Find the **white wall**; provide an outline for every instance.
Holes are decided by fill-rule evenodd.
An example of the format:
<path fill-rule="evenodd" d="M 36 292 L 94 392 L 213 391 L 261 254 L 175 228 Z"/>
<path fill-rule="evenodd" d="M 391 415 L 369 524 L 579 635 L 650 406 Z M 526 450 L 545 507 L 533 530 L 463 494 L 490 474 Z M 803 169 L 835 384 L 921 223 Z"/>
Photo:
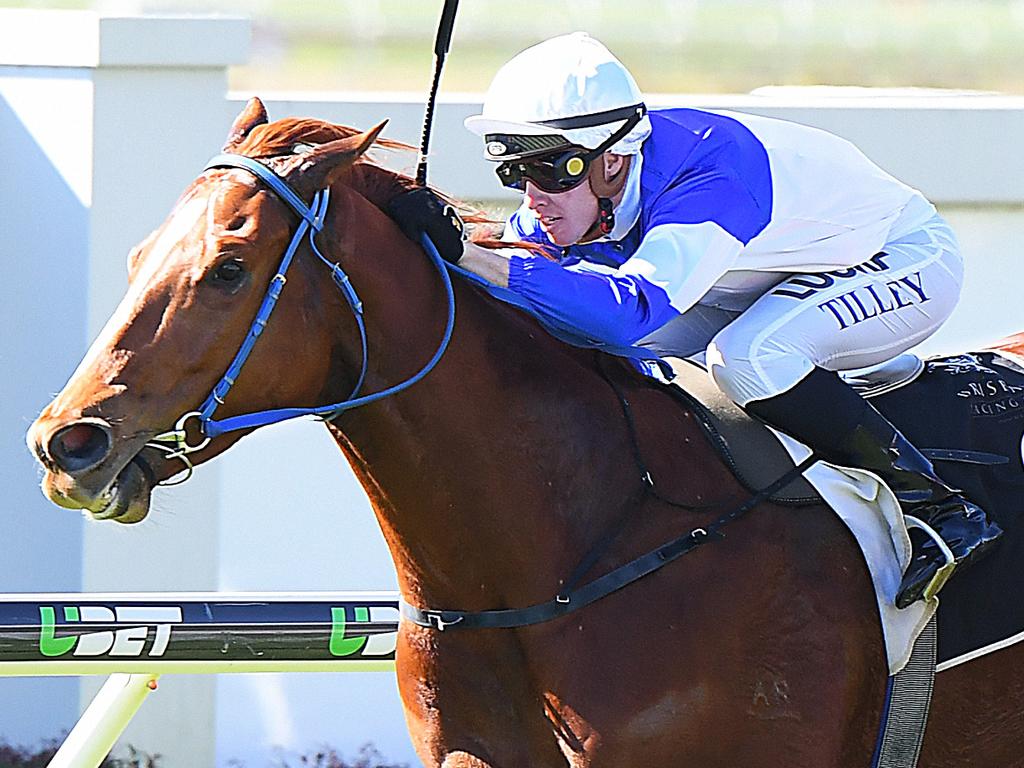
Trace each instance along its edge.
<path fill-rule="evenodd" d="M 5 556 L 0 566 L 4 591 L 216 589 L 218 584 L 217 467 L 212 467 L 194 484 L 170 491 L 157 504 L 175 511 L 133 532 L 110 526 L 82 526 L 81 517 L 47 504 L 35 486 L 39 476 L 24 446 L 24 433 L 38 411 L 58 391 L 126 288 L 125 257 L 130 247 L 158 224 L 201 163 L 222 143 L 230 113 L 225 101 L 227 65 L 245 60 L 250 26 L 243 19 L 107 19 L 87 12 L 22 12 L 0 9 L 0 126 L 7 171 L 0 175 L 0 256 L 5 274 L 14 275 L 0 308 L 0 356 L 6 371 L 0 430 L 0 464 L 8 506 L 3 524 Z M 216 745 L 213 730 L 216 681 L 197 677 L 168 681 L 166 696 L 153 696 L 153 709 L 140 718 L 128 739 L 150 751 L 165 753 L 168 765 L 213 765 Z M 27 744 L 70 727 L 78 716 L 79 690 L 88 699 L 101 680 L 19 681 L 0 679 L 0 737 Z M 192 722 L 198 727 L 168 729 L 166 722 Z"/>
<path fill-rule="evenodd" d="M 0 402 L 0 473 L 8 505 L 0 525 L 5 557 L 0 562 L 0 584 L 8 591 L 111 590 L 393 589 L 394 573 L 364 497 L 321 427 L 305 422 L 280 425 L 252 435 L 181 488 L 159 492 L 151 519 L 139 526 L 83 525 L 76 515 L 51 507 L 36 489 L 37 474 L 21 437 L 42 405 L 60 388 L 125 288 L 124 260 L 130 246 L 158 224 L 186 184 L 219 147 L 246 94 L 226 95 L 226 67 L 247 56 L 248 23 L 231 19 L 118 19 L 73 12 L 0 12 L 0 138 L 7 171 L 0 175 L 0 265 L 11 282 L 0 305 L 0 359 L 7 373 Z M 956 226 L 971 263 L 962 306 L 928 348 L 954 350 L 1024 328 L 1018 258 L 1024 238 L 1024 99 L 818 89 L 772 89 L 748 96 L 652 96 L 650 106 L 677 104 L 753 111 L 825 127 L 850 138 L 885 167 L 933 198 Z M 327 743 L 351 751 L 371 739 L 392 759 L 413 761 L 391 676 L 371 673 L 357 676 L 240 676 L 164 678 L 125 740 L 165 755 L 164 768 L 221 764 L 232 758 L 264 757 L 273 742 L 300 749 Z M 479 108 L 478 97 L 442 97 L 434 128 L 431 182 L 463 198 L 507 203 L 514 198 L 499 188 L 475 138 L 461 128 L 462 119 Z M 418 144 L 423 110 L 421 95 L 263 94 L 273 118 L 305 114 L 363 127 L 391 117 L 386 136 Z M 0 737 L 24 743 L 71 726 L 79 691 L 72 682 L 0 680 Z M 459 66 L 456 50 L 447 66 Z"/>
<path fill-rule="evenodd" d="M 4 556 L 0 560 L 0 584 L 5 591 L 30 591 L 42 586 L 53 591 L 81 589 L 82 525 L 79 519 L 60 513 L 39 493 L 37 469 L 24 446 L 24 433 L 34 416 L 68 375 L 68 362 L 84 351 L 86 306 L 83 293 L 87 278 L 87 206 L 82 197 L 87 175 L 75 160 L 90 155 L 89 132 L 66 116 L 90 109 L 91 85 L 83 72 L 66 71 L 52 78 L 25 76 L 0 65 L 0 146 L 6 170 L 0 174 L 0 268 L 13 278 L 0 301 L 0 361 L 5 376 L 0 387 L 0 480 L 5 502 L 0 530 Z M 74 680 L 7 680 L 0 680 L 0 737 L 37 740 L 73 723 L 77 707 L 77 686 Z M 70 126 L 67 130 L 51 129 L 41 113 L 29 105 L 38 98 L 50 102 L 53 122 Z M 47 226 L 42 222 L 49 213 L 60 226 Z"/>

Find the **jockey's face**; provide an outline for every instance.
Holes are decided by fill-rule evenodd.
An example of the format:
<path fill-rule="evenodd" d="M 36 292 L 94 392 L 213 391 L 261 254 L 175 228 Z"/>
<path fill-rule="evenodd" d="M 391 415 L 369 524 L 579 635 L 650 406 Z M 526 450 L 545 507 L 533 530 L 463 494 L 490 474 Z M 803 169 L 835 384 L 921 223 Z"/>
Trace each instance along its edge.
<path fill-rule="evenodd" d="M 590 187 L 589 183 L 582 184 L 570 190 L 559 193 L 553 193 L 542 190 L 531 181 L 526 181 L 525 199 L 528 206 L 537 216 L 544 231 L 555 244 L 563 247 L 578 243 L 592 226 L 598 215 L 598 206 L 597 199 Z"/>
<path fill-rule="evenodd" d="M 563 192 L 547 192 L 528 179 L 525 188 L 525 203 L 537 216 L 544 231 L 555 244 L 564 247 L 582 242 L 598 219 L 598 199 L 589 181 Z M 624 157 L 605 152 L 602 158 L 594 162 L 607 180 L 615 177 L 622 168 Z M 621 196 L 621 191 L 611 199 L 616 203 Z"/>

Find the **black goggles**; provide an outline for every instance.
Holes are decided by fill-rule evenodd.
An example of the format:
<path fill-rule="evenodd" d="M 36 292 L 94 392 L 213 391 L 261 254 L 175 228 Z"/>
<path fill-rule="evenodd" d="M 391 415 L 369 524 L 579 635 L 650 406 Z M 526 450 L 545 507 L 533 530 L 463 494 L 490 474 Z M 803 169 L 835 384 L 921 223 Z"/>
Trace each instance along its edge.
<path fill-rule="evenodd" d="M 499 164 L 495 171 L 500 181 L 506 187 L 523 191 L 528 180 L 544 191 L 555 193 L 567 191 L 579 185 L 586 179 L 591 162 L 601 155 L 632 130 L 647 113 L 643 103 L 606 112 L 541 122 L 537 124 L 560 129 L 592 127 L 624 118 L 624 124 L 596 148 L 588 149 L 572 145 L 562 137 L 554 135 L 529 136 L 485 135 L 487 156 L 496 160 L 502 155 L 518 156 Z"/>
<path fill-rule="evenodd" d="M 587 150 L 579 149 L 544 157 L 503 162 L 496 167 L 496 174 L 505 187 L 524 191 L 527 179 L 544 191 L 555 193 L 571 190 L 587 179 L 587 172 L 594 155 Z"/>

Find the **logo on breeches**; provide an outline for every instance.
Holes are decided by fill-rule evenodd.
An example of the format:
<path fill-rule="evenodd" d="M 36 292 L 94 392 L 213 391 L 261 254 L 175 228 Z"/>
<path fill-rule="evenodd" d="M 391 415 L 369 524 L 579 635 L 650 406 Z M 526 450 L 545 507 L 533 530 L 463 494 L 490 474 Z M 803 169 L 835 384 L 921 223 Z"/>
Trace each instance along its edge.
<path fill-rule="evenodd" d="M 840 332 L 872 318 L 882 316 L 906 307 L 925 303 L 931 298 L 926 292 L 920 271 L 896 279 L 860 286 L 817 304 L 818 309 L 834 319 Z M 839 281 L 867 274 L 887 272 L 890 268 L 884 261 L 888 254 L 878 253 L 868 261 L 851 268 L 823 273 L 802 275 L 789 279 L 772 291 L 772 295 L 782 296 L 802 301 L 814 297 L 820 292 L 836 285 Z"/>
<path fill-rule="evenodd" d="M 880 252 L 864 263 L 846 269 L 820 273 L 802 275 L 788 279 L 772 291 L 772 295 L 782 296 L 802 300 L 812 297 L 820 291 L 830 288 L 838 281 L 861 275 L 886 271 L 890 268 L 884 261 L 888 254 Z"/>
<path fill-rule="evenodd" d="M 821 311 L 830 313 L 837 323 L 840 331 L 874 317 L 878 317 L 912 305 L 919 305 L 929 301 L 930 297 L 926 294 L 920 271 L 906 276 L 880 284 L 861 286 L 817 305 Z"/>

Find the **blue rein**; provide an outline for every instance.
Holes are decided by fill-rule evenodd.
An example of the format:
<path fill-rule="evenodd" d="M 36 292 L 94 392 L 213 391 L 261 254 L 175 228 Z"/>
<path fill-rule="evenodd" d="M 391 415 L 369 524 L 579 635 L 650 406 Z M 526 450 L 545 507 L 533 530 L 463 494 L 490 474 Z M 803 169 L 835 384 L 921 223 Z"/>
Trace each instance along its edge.
<path fill-rule="evenodd" d="M 331 263 L 319 250 L 315 238 L 323 228 L 329 202 L 329 188 L 317 192 L 309 206 L 274 172 L 258 161 L 242 155 L 222 154 L 212 158 L 203 171 L 218 168 L 238 168 L 250 172 L 272 189 L 301 219 L 274 275 L 255 318 L 241 346 L 222 377 L 199 408 L 182 416 L 171 431 L 156 436 L 150 445 L 165 451 L 169 457 L 181 458 L 192 468 L 185 455 L 205 447 L 211 439 L 229 432 L 260 427 L 298 417 L 313 415 L 329 421 L 347 410 L 372 403 L 407 389 L 425 377 L 438 363 L 448 347 L 454 327 L 455 301 L 452 284 L 445 263 L 426 234 L 421 236 L 421 244 L 439 273 L 445 289 L 448 304 L 446 326 L 441 340 L 433 356 L 418 372 L 404 381 L 375 393 L 358 396 L 366 376 L 368 364 L 368 348 L 362 304 L 347 274 L 338 263 Z M 308 239 L 312 251 L 331 271 L 331 277 L 344 296 L 351 309 L 359 331 L 361 346 L 361 367 L 356 383 L 347 399 L 337 403 L 310 408 L 297 407 L 266 410 L 215 420 L 212 415 L 223 403 L 266 325 L 287 280 L 286 273 L 304 238 Z M 185 426 L 191 418 L 197 419 L 205 439 L 197 445 L 188 445 Z M 174 442 L 177 448 L 169 449 L 159 443 Z"/>

